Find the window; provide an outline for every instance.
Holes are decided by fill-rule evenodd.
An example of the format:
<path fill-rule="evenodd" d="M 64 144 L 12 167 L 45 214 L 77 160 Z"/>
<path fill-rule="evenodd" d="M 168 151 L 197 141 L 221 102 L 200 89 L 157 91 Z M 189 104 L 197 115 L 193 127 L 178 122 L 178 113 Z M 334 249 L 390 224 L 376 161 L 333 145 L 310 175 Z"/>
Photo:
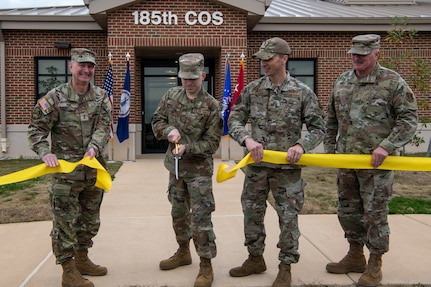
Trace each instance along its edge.
<path fill-rule="evenodd" d="M 296 78 L 308 86 L 314 91 L 316 90 L 316 59 L 292 59 L 290 57 L 285 68 L 289 71 L 290 75 Z M 261 66 L 260 71 L 261 76 L 265 75 L 263 69 Z"/>
<path fill-rule="evenodd" d="M 70 56 L 66 58 L 36 58 L 36 96 L 36 101 L 43 96 L 49 91 L 60 84 L 68 82 L 71 78 L 71 74 L 69 69 L 68 64 L 70 60 Z"/>
<path fill-rule="evenodd" d="M 289 59 L 287 63 L 287 69 L 291 75 L 307 85 L 308 86 L 314 91 L 316 90 L 315 84 L 316 82 L 315 77 L 316 79 L 315 67 L 316 63 L 314 59 Z"/>

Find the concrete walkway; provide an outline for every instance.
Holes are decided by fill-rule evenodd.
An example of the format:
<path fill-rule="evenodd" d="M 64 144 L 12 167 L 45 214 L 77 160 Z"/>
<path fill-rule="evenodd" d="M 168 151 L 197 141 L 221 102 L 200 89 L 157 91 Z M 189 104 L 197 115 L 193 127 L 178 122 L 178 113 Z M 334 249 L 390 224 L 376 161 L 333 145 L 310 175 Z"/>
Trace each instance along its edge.
<path fill-rule="evenodd" d="M 170 206 L 166 197 L 168 173 L 164 168 L 161 155 L 152 155 L 134 162 L 125 162 L 117 174 L 111 191 L 106 193 L 102 208 L 102 224 L 94 246 L 90 251 L 90 256 L 96 263 L 108 266 L 108 276 L 90 278 L 97 287 L 121 287 L 192 286 L 199 269 L 199 260 L 192 244 L 193 264 L 169 271 L 161 271 L 158 267 L 159 261 L 172 255 L 177 247 L 171 225 Z M 278 249 L 276 245 L 279 233 L 277 216 L 270 206 L 267 211 L 266 220 L 267 235 L 265 257 L 268 269 L 265 273 L 241 278 L 232 278 L 227 274 L 230 268 L 240 265 L 247 258 L 247 251 L 243 244 L 243 220 L 240 203 L 240 196 L 243 178 L 243 174 L 239 171 L 236 177 L 222 183 L 214 183 L 214 192 L 216 200 L 216 211 L 213 215 L 214 228 L 217 238 L 218 256 L 212 261 L 215 277 L 212 287 L 260 287 L 271 286 L 278 272 Z M 51 251 L 49 232 L 51 227 L 51 222 L 36 222 L 30 223 L 8 224 L 0 225 L 0 287 L 40 287 L 61 286 L 61 267 L 57 265 Z M 336 275 L 325 272 L 325 266 L 328 262 L 337 261 L 345 255 L 348 246 L 338 222 L 336 215 L 301 215 L 300 262 L 292 266 L 292 286 L 354 286 L 361 274 Z M 391 250 L 383 258 L 383 286 L 431 285 L 431 215 L 392 215 L 389 220 L 391 229 L 390 246 Z M 217 160 L 215 165 L 216 171 L 221 161 Z"/>

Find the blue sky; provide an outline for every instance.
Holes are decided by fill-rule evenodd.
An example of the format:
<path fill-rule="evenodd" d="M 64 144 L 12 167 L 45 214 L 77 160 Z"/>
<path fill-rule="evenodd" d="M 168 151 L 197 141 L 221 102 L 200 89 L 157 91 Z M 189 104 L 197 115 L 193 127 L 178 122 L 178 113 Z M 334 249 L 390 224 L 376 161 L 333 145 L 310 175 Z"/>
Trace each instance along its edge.
<path fill-rule="evenodd" d="M 1 0 L 0 3 L 0 9 L 9 8 L 19 8 L 40 7 L 60 6 L 75 5 L 82 5 L 84 4 L 83 0 L 40 0 L 36 1 L 34 0 L 31 1 L 27 0 Z"/>

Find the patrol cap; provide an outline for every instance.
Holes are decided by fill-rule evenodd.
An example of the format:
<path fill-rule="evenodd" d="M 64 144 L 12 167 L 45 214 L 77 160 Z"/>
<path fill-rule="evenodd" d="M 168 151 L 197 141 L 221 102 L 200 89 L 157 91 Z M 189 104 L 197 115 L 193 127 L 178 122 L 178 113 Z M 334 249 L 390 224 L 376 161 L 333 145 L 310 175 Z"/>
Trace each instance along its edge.
<path fill-rule="evenodd" d="M 278 37 L 274 37 L 265 41 L 261 46 L 259 51 L 252 55 L 253 58 L 258 58 L 262 60 L 268 60 L 275 56 L 277 54 L 283 54 L 287 55 L 291 54 L 291 49 L 286 41 Z"/>
<path fill-rule="evenodd" d="M 366 34 L 364 35 L 359 35 L 352 38 L 352 44 L 351 49 L 347 52 L 350 54 L 367 55 L 371 53 L 372 51 L 380 48 L 380 36 L 375 34 Z"/>
<path fill-rule="evenodd" d="M 73 48 L 71 51 L 71 59 L 77 62 L 82 63 L 87 62 L 92 63 L 96 66 L 96 62 L 95 57 L 96 59 L 96 53 L 88 49 L 82 48 Z"/>
<path fill-rule="evenodd" d="M 202 54 L 198 53 L 189 53 L 182 55 L 179 59 L 179 65 L 180 69 L 178 75 L 179 78 L 186 79 L 197 79 L 201 77 L 204 69 L 204 57 Z"/>

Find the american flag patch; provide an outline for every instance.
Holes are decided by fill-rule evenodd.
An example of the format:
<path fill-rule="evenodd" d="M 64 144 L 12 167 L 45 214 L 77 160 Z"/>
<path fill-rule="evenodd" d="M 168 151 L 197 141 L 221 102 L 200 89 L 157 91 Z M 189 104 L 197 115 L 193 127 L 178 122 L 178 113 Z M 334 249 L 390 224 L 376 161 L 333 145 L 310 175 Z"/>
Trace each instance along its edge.
<path fill-rule="evenodd" d="M 43 111 L 45 111 L 50 108 L 50 105 L 45 98 L 42 98 L 39 102 L 39 104 Z"/>

